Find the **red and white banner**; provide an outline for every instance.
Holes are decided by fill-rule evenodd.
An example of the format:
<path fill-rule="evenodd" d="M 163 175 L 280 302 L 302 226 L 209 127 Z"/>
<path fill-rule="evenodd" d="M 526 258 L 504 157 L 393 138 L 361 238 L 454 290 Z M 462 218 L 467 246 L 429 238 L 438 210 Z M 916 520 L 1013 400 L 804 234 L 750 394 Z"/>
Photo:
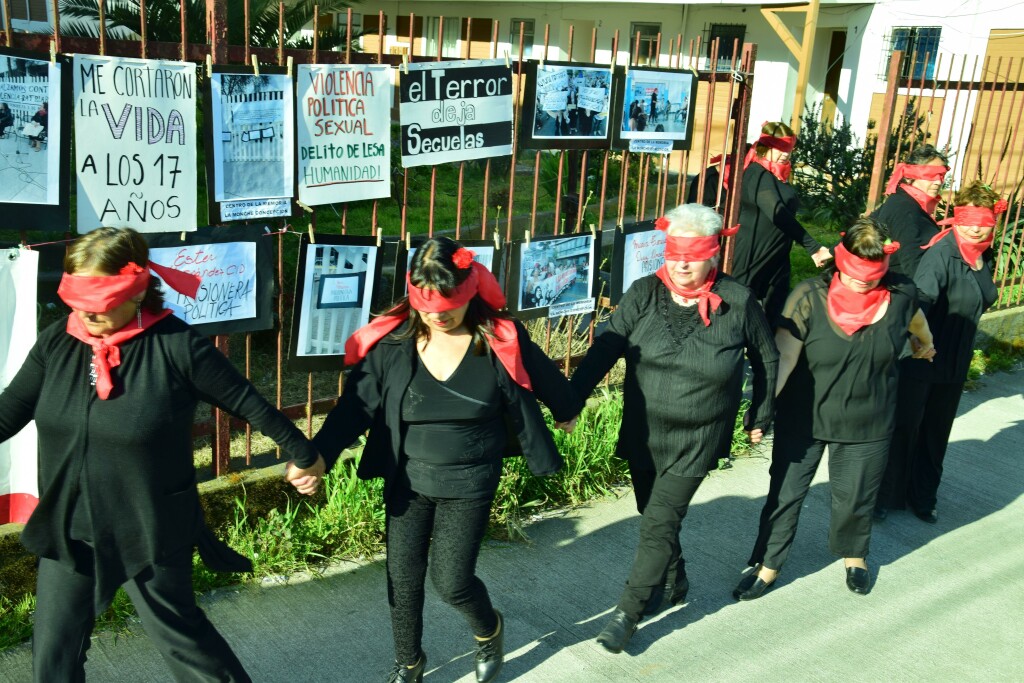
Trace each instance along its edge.
<path fill-rule="evenodd" d="M 21 367 L 37 336 L 36 323 L 38 252 L 21 249 L 0 251 L 0 390 L 6 388 Z M 26 522 L 37 504 L 37 441 L 34 421 L 12 438 L 0 444 L 0 524 Z"/>

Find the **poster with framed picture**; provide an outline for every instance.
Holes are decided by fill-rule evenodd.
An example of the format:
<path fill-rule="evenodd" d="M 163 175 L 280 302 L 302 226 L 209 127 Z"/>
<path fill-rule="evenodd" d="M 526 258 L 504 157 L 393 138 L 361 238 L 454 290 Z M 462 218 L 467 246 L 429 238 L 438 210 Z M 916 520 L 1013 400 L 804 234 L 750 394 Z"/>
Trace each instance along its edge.
<path fill-rule="evenodd" d="M 374 296 L 374 289 L 380 276 L 382 261 L 380 257 L 382 249 L 375 237 L 365 237 L 334 235 L 317 235 L 315 243 L 311 243 L 307 234 L 301 237 L 289 356 L 289 369 L 301 371 L 332 370 L 339 371 L 343 368 L 344 345 L 349 336 L 358 328 L 368 323 Z"/>
<path fill-rule="evenodd" d="M 665 232 L 655 229 L 655 221 L 651 220 L 622 226 L 614 232 L 611 277 L 609 297 L 611 305 L 617 305 L 634 281 L 642 277 L 655 273 L 664 262 Z"/>
<path fill-rule="evenodd" d="M 197 275 L 202 280 L 197 296 L 193 299 L 164 286 L 165 305 L 178 317 L 187 322 L 203 335 L 213 335 L 259 331 L 274 328 L 274 293 L 275 289 L 272 242 L 262 237 L 269 226 L 262 224 L 202 227 L 181 239 L 181 233 L 159 233 L 147 235 L 151 261 L 161 265 Z"/>
<path fill-rule="evenodd" d="M 507 250 L 502 247 L 500 239 L 496 236 L 494 240 L 457 240 L 460 245 L 474 253 L 474 260 L 482 264 L 492 272 L 500 285 L 504 289 Z M 406 277 L 411 265 L 412 259 L 416 251 L 428 238 L 424 234 L 408 238 L 405 243 L 401 243 L 400 251 L 398 255 L 395 275 L 393 300 L 397 301 L 406 295 L 408 291 Z"/>
<path fill-rule="evenodd" d="M 613 86 L 612 72 L 609 66 L 563 62 L 530 62 L 526 63 L 526 92 L 522 110 L 522 133 L 525 147 L 536 149 L 605 149 L 609 147 L 611 122 L 610 117 Z"/>
<path fill-rule="evenodd" d="M 210 222 L 214 223 L 241 220 L 260 220 L 292 216 L 295 182 L 295 99 L 293 81 L 286 69 L 278 67 L 262 67 L 257 75 L 250 67 L 214 67 L 205 103 L 205 134 Z"/>
<path fill-rule="evenodd" d="M 693 72 L 658 68 L 640 67 L 631 68 L 627 71 L 620 67 L 616 69 L 613 104 L 615 122 L 612 138 L 612 146 L 617 149 L 625 149 L 638 142 L 659 141 L 667 147 L 671 142 L 671 149 L 690 150 L 693 134 L 698 82 Z"/>
<path fill-rule="evenodd" d="M 69 193 L 71 97 L 71 59 L 58 55 L 54 61 L 33 58 L 40 54 L 4 48 L 0 52 L 5 58 L 0 69 L 0 202 L 7 227 L 20 230 L 70 231 Z"/>
<path fill-rule="evenodd" d="M 536 237 L 523 241 L 511 243 L 508 284 L 506 288 L 509 309 L 522 319 L 580 314 L 594 312 L 596 305 L 596 248 L 599 236 L 593 232 L 567 235 Z"/>

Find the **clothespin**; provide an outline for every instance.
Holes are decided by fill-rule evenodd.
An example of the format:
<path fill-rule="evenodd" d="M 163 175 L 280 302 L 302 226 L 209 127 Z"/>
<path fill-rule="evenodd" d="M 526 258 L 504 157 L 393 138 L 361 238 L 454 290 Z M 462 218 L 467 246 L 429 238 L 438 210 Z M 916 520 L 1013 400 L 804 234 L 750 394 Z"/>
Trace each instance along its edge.
<path fill-rule="evenodd" d="M 180 234 L 180 241 L 184 242 L 185 240 L 186 242 L 186 231 L 182 231 Z"/>
<path fill-rule="evenodd" d="M 287 74 L 290 79 L 292 75 L 294 60 L 293 56 L 289 55 L 286 62 L 287 70 Z"/>
<path fill-rule="evenodd" d="M 402 64 L 401 71 L 407 76 L 409 72 L 408 68 L 409 64 L 409 54 L 406 52 L 402 52 Z"/>
<path fill-rule="evenodd" d="M 501 246 L 500 241 L 500 236 L 496 230 L 493 235 L 494 242 L 495 244 L 495 248 L 496 250 L 500 250 Z"/>
<path fill-rule="evenodd" d="M 411 248 L 411 236 L 408 232 L 405 237 L 405 243 L 407 251 L 412 249 Z"/>
<path fill-rule="evenodd" d="M 311 221 L 308 226 L 307 230 L 309 238 L 311 245 L 316 243 L 315 235 L 313 230 L 312 221 Z"/>
<path fill-rule="evenodd" d="M 381 247 L 382 243 L 382 229 L 378 226 L 377 230 L 376 239 L 377 240 L 376 245 L 377 247 Z"/>
<path fill-rule="evenodd" d="M 539 69 L 543 69 L 544 67 L 544 60 L 546 55 L 542 55 L 540 59 L 539 60 Z"/>
<path fill-rule="evenodd" d="M 510 68 L 511 67 L 509 50 L 505 50 L 504 53 L 505 64 L 506 68 Z"/>
<path fill-rule="evenodd" d="M 596 227 L 594 223 L 590 223 L 589 226 L 591 232 L 592 238 L 596 239 Z"/>
<path fill-rule="evenodd" d="M 531 235 L 528 229 L 526 232 L 525 230 L 525 241 L 528 246 L 530 242 Z"/>
<path fill-rule="evenodd" d="M 313 213 L 313 208 L 302 202 L 298 200 L 296 200 L 296 204 L 305 211 L 309 213 Z"/>
<path fill-rule="evenodd" d="M 207 77 L 212 77 L 212 55 L 207 53 L 206 58 L 206 71 Z"/>
<path fill-rule="evenodd" d="M 50 42 L 50 59 L 51 63 L 56 63 L 56 42 L 52 39 Z"/>
<path fill-rule="evenodd" d="M 259 63 L 257 55 L 253 54 L 251 56 L 251 62 L 253 67 L 254 75 L 258 76 L 260 75 L 259 68 Z"/>

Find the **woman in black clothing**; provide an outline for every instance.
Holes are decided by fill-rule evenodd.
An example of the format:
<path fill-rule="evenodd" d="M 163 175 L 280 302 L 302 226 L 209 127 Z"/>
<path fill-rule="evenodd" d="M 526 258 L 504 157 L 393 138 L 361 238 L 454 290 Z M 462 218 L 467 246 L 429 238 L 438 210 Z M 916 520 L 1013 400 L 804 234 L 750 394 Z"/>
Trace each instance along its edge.
<path fill-rule="evenodd" d="M 777 407 L 769 492 L 761 514 L 759 534 L 749 562 L 752 567 L 732 594 L 741 601 L 759 598 L 775 581 L 794 540 L 800 509 L 827 444 L 833 503 L 828 546 L 845 561 L 848 589 L 859 594 L 867 594 L 871 582 L 866 563 L 871 529 L 871 513 L 885 465 L 896 404 L 897 360 L 906 345 L 908 330 L 920 340 L 915 355 L 924 359 L 934 355 L 931 332 L 915 301 L 913 283 L 901 276 L 887 273 L 888 257 L 899 245 L 889 242 L 881 228 L 871 219 L 861 219 L 848 230 L 835 250 L 835 271 L 800 283 L 788 298 L 776 336 L 780 356 Z"/>
<path fill-rule="evenodd" d="M 799 202 L 796 193 L 788 183 L 791 167 L 789 157 L 797 140 L 787 124 L 766 122 L 762 127 L 761 136 L 744 159 L 741 204 L 739 222 L 741 228 L 736 237 L 730 275 L 751 289 L 760 301 L 770 325 L 776 325 L 790 287 L 790 251 L 795 241 L 805 248 L 817 267 L 823 267 L 831 257 L 829 251 L 808 234 L 796 218 Z"/>
<path fill-rule="evenodd" d="M 946 157 L 932 145 L 924 145 L 911 151 L 904 162 L 896 165 L 886 189 L 887 199 L 872 215 L 888 232 L 893 239 L 901 244 L 901 249 L 891 256 L 890 268 L 892 272 L 913 278 L 923 253 L 921 249 L 939 230 L 934 217 L 944 179 L 949 170 Z"/>
<path fill-rule="evenodd" d="M 314 441 L 330 464 L 367 429 L 371 430 L 357 470 L 362 479 L 384 477 L 387 533 L 387 571 L 396 661 L 388 682 L 421 681 L 427 660 L 421 648 L 424 589 L 429 553 L 431 578 L 442 598 L 463 614 L 477 639 L 476 680 L 490 682 L 499 672 L 503 659 L 503 620 L 492 606 L 486 587 L 475 575 L 475 566 L 505 455 L 524 454 L 533 473 L 543 476 L 557 471 L 563 463 L 535 399 L 545 401 L 559 421 L 576 415 L 581 405 L 554 363 L 532 342 L 522 326 L 500 311 L 506 301 L 494 276 L 457 243 L 444 237 L 427 240 L 415 253 L 410 267 L 408 299 L 355 333 L 346 344 L 346 363 L 355 363 L 336 408 L 331 411 Z M 507 443 L 509 433 L 518 438 L 518 444 Z"/>
<path fill-rule="evenodd" d="M 6 102 L 0 102 L 0 137 L 5 136 L 7 128 L 13 125 L 14 121 L 13 114 Z"/>
<path fill-rule="evenodd" d="M 998 295 L 993 276 L 993 257 L 991 246 L 998 214 L 1005 210 L 1006 203 L 991 189 L 976 181 L 959 192 L 956 197 L 953 217 L 940 223 L 953 225 L 934 237 L 925 250 L 915 275 L 918 299 L 941 350 L 932 365 L 909 359 L 901 368 L 897 420 L 883 486 L 890 494 L 887 500 L 880 499 L 875 518 L 887 516 L 886 507 L 903 507 L 904 501 L 918 518 L 930 523 L 937 523 L 936 502 L 946 448 L 970 364 L 978 322 L 983 312 L 995 302 Z"/>
<path fill-rule="evenodd" d="M 134 230 L 101 228 L 77 240 L 65 256 L 65 272 L 58 293 L 73 310 L 65 322 L 48 327 L 40 336 L 19 373 L 0 396 L 0 441 L 7 440 L 34 418 L 38 428 L 39 503 L 21 535 L 24 546 L 40 557 L 33 645 L 33 668 L 35 681 L 82 681 L 95 616 L 105 610 L 119 585 L 125 589 L 176 680 L 249 681 L 244 668 L 196 604 L 192 587 L 192 554 L 196 544 L 205 563 L 215 570 L 251 571 L 251 564 L 212 536 L 205 525 L 196 486 L 191 431 L 196 404 L 202 399 L 250 421 L 310 470 L 293 469 L 294 475 L 316 475 L 324 467 L 313 447 L 285 416 L 268 404 L 213 345 L 164 308 L 162 294 L 147 265 L 174 288 L 195 297 L 198 280 L 186 274 L 149 264 L 147 243 Z"/>
<path fill-rule="evenodd" d="M 722 220 L 713 209 L 693 204 L 677 207 L 656 223 L 666 231 L 665 263 L 655 274 L 635 281 L 571 379 L 577 395 L 587 397 L 619 358 L 626 357 L 622 420 L 616 454 L 628 460 L 638 511 L 642 516 L 637 556 L 615 612 L 597 639 L 609 651 L 620 652 L 628 643 L 643 614 L 656 609 L 666 587 L 672 604 L 684 603 L 689 585 L 680 551 L 679 530 L 689 504 L 700 483 L 720 458 L 728 457 L 743 384 L 744 351 L 748 354 L 753 372 L 753 398 L 744 422 L 755 444 L 770 425 L 778 357 L 764 313 L 748 289 L 716 271 Z"/>

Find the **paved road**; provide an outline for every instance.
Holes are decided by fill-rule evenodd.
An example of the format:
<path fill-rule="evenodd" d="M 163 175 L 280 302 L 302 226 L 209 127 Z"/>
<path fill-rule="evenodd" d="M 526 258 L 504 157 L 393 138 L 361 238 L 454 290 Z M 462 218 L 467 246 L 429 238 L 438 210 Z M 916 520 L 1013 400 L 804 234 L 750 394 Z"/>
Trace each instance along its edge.
<path fill-rule="evenodd" d="M 875 529 L 870 563 L 877 582 L 870 596 L 859 597 L 846 590 L 842 563 L 826 550 L 828 484 L 822 467 L 803 512 L 799 535 L 778 587 L 756 602 L 735 604 L 729 595 L 752 544 L 758 512 L 767 486 L 767 460 L 761 456 L 741 459 L 732 469 L 714 474 L 700 489 L 682 534 L 692 585 L 689 602 L 644 621 L 625 655 L 608 655 L 593 641 L 618 595 L 632 559 L 638 527 L 631 496 L 600 501 L 587 508 L 550 517 L 528 528 L 533 544 L 490 544 L 481 555 L 480 572 L 507 621 L 508 660 L 499 680 L 544 683 L 647 681 L 1024 681 L 1024 448 L 1024 373 L 987 378 L 981 390 L 965 395 L 953 434 L 939 506 L 940 522 L 932 527 L 905 513 L 894 513 Z M 222 591 L 203 599 L 203 605 L 259 682 L 382 682 L 389 667 L 391 648 L 383 569 L 376 563 L 332 572 L 326 577 L 270 587 Z M 473 682 L 471 639 L 461 619 L 428 592 L 425 647 L 429 657 L 427 683 Z M 115 637 L 106 633 L 95 640 L 88 666 L 89 680 L 114 683 L 170 680 L 146 636 Z M 0 683 L 28 680 L 31 660 L 25 648 L 0 656 Z"/>

